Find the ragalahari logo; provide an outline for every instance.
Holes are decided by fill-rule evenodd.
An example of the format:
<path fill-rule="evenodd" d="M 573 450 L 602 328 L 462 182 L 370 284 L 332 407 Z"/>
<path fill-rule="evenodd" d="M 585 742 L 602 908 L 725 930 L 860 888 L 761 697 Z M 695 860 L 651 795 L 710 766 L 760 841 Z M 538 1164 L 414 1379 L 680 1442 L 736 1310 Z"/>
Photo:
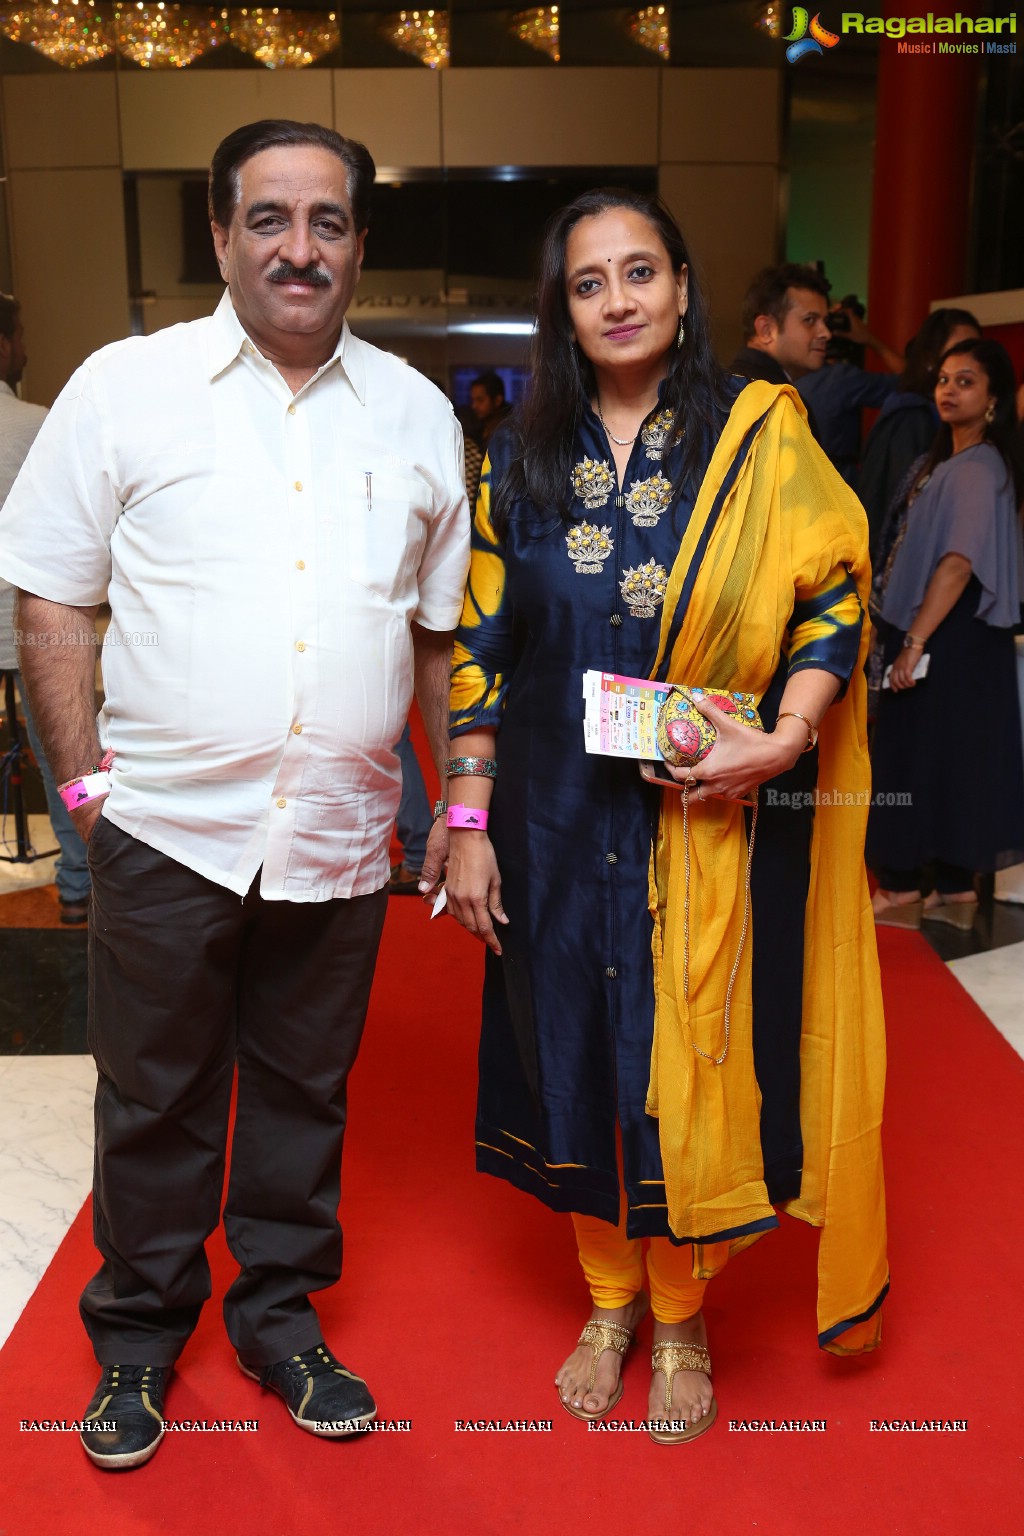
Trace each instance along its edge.
<path fill-rule="evenodd" d="M 788 44 L 786 55 L 789 62 L 795 63 L 810 54 L 822 55 L 824 49 L 833 49 L 840 41 L 840 37 L 822 26 L 819 12 L 811 19 L 806 8 L 794 5 L 792 13 L 793 26 L 791 32 L 784 37 Z"/>

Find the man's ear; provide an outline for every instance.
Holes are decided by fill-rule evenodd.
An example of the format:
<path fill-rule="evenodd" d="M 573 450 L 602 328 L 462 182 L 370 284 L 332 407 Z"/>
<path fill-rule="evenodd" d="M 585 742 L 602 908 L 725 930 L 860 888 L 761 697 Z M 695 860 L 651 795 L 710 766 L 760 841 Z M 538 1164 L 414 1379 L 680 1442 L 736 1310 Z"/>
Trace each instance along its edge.
<path fill-rule="evenodd" d="M 765 315 L 758 315 L 754 323 L 754 335 L 759 344 L 763 347 L 767 347 L 773 344 L 778 334 L 778 328 L 777 323 L 773 317 Z"/>
<path fill-rule="evenodd" d="M 215 253 L 222 278 L 227 282 L 227 259 L 229 240 L 228 232 L 215 222 L 211 222 L 211 229 Z"/>

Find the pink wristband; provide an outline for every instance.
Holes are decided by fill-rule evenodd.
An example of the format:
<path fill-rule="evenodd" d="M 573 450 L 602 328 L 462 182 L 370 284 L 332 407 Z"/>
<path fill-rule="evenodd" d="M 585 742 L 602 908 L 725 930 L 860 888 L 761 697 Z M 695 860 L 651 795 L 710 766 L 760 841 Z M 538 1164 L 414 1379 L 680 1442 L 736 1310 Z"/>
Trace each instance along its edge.
<path fill-rule="evenodd" d="M 479 830 L 486 830 L 488 819 L 488 814 L 486 810 L 469 807 L 463 804 L 449 805 L 447 816 L 447 827 L 452 828 L 467 828 Z"/>
<path fill-rule="evenodd" d="M 108 772 L 102 771 L 82 776 L 59 787 L 60 797 L 68 811 L 72 812 L 88 802 L 106 797 L 110 791 L 110 782 Z"/>

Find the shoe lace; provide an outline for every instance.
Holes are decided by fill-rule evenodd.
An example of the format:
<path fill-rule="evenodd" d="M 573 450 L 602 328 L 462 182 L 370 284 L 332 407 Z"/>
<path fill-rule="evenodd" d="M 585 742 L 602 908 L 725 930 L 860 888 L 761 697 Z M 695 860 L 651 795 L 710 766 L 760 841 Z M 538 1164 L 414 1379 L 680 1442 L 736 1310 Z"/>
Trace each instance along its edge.
<path fill-rule="evenodd" d="M 119 1392 L 129 1392 L 146 1390 L 156 1382 L 150 1383 L 149 1379 L 150 1373 L 157 1368 L 147 1365 L 115 1365 L 104 1366 L 102 1382 L 104 1388 Z"/>
<path fill-rule="evenodd" d="M 359 1379 L 332 1356 L 326 1348 L 321 1345 L 290 1358 L 283 1363 L 285 1369 L 305 1379 L 321 1377 L 334 1373 L 353 1380 Z M 268 1366 L 261 1373 L 261 1384 L 265 1386 L 275 1366 Z"/>

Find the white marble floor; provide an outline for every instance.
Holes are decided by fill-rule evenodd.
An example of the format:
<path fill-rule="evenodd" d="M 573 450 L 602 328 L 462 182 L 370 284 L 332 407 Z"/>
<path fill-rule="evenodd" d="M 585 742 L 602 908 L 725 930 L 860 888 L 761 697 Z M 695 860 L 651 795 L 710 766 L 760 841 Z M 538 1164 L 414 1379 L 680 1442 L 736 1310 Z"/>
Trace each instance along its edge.
<path fill-rule="evenodd" d="M 0 1323 L 0 1344 L 6 1339 L 87 1196 L 92 1175 L 92 1103 L 97 1074 L 90 1056 L 30 1056 L 0 1057 Z"/>
<path fill-rule="evenodd" d="M 17 855 L 17 842 L 14 818 L 8 814 L 0 817 L 0 895 L 53 883 L 56 854 L 56 843 L 48 816 L 36 813 L 27 817 L 29 851 L 47 852 L 48 857 L 37 857 L 26 863 L 7 861 Z"/>
<path fill-rule="evenodd" d="M 949 962 L 949 969 L 1019 1054 L 1024 1058 L 1024 941 Z"/>

